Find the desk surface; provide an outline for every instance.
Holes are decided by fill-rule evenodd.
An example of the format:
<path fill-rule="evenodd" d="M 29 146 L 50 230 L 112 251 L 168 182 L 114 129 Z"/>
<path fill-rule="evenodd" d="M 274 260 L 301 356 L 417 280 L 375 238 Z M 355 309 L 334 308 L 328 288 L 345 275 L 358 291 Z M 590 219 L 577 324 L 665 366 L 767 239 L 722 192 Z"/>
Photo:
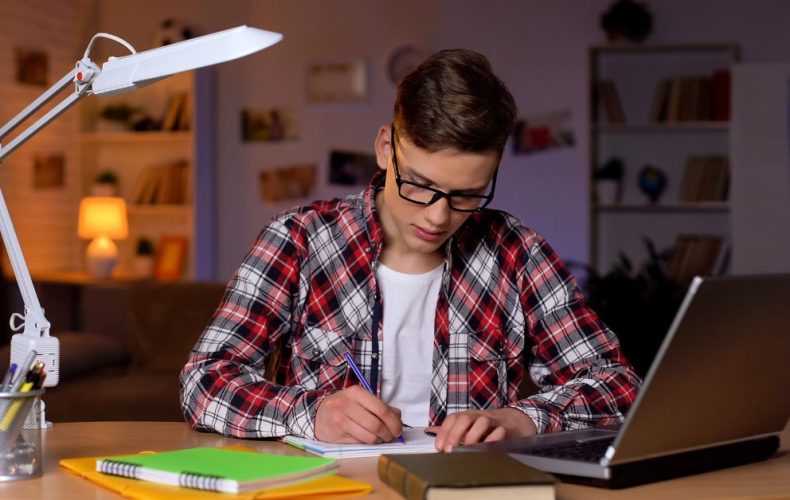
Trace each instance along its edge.
<path fill-rule="evenodd" d="M 59 468 L 58 461 L 63 458 L 134 453 L 143 450 L 166 450 L 198 446 L 217 446 L 242 445 L 264 452 L 279 454 L 302 454 L 299 450 L 277 442 L 265 441 L 239 440 L 193 431 L 185 424 L 169 422 L 91 422 L 58 424 L 42 433 L 44 451 L 42 477 L 23 481 L 0 483 L 0 498 L 115 499 L 120 496 Z M 790 498 L 790 426 L 784 431 L 782 450 L 778 455 L 766 461 L 734 468 L 616 491 L 562 484 L 556 486 L 557 499 L 596 498 L 696 498 Z M 401 498 L 377 479 L 375 457 L 341 460 L 340 474 L 372 483 L 375 491 L 366 498 Z"/>

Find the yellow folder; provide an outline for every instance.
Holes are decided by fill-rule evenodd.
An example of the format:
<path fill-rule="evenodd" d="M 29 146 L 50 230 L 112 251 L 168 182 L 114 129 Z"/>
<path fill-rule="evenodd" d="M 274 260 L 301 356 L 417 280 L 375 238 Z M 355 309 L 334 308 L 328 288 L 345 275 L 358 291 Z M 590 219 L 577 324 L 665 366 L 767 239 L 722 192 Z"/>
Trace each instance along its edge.
<path fill-rule="evenodd" d="M 103 487 L 119 493 L 125 497 L 139 500 L 222 499 L 269 500 L 287 499 L 306 496 L 318 499 L 342 498 L 366 494 L 373 490 L 371 484 L 335 475 L 329 475 L 291 485 L 254 492 L 238 494 L 217 493 L 170 486 L 105 474 L 96 471 L 96 457 L 62 459 L 59 463 L 63 468 Z M 236 449 L 252 450 L 237 447 L 232 447 Z"/>

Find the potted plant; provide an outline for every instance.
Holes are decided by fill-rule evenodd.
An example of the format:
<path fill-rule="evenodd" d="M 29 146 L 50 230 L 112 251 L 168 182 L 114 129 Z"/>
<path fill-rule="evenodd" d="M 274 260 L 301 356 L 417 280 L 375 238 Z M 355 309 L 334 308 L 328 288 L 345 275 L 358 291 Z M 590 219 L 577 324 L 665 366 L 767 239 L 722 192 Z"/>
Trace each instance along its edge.
<path fill-rule="evenodd" d="M 136 275 L 145 278 L 149 278 L 153 275 L 154 259 L 154 246 L 151 240 L 145 237 L 139 237 L 136 243 L 135 252 L 133 261 L 133 265 Z"/>
<path fill-rule="evenodd" d="M 101 110 L 99 114 L 99 120 L 97 120 L 97 131 L 110 132 L 126 131 L 130 129 L 132 124 L 132 118 L 141 109 L 125 103 L 109 104 Z"/>
<path fill-rule="evenodd" d="M 622 181 L 624 174 L 624 166 L 622 160 L 618 158 L 611 158 L 602 166 L 595 171 L 593 177 L 595 184 L 595 194 L 597 203 L 604 205 L 608 205 L 619 204 L 622 200 Z"/>
<path fill-rule="evenodd" d="M 586 298 L 589 306 L 598 313 L 599 317 L 617 334 L 623 349 L 627 356 L 641 376 L 645 375 L 679 307 L 685 293 L 685 287 L 671 279 L 667 271 L 673 250 L 658 251 L 651 240 L 642 238 L 649 256 L 640 269 L 636 270 L 629 259 L 622 252 L 617 264 L 606 274 L 600 275 L 588 268 Z"/>
<path fill-rule="evenodd" d="M 91 189 L 91 194 L 94 196 L 118 196 L 118 190 L 119 180 L 117 174 L 111 170 L 104 170 L 98 174 L 94 180 L 94 183 Z"/>

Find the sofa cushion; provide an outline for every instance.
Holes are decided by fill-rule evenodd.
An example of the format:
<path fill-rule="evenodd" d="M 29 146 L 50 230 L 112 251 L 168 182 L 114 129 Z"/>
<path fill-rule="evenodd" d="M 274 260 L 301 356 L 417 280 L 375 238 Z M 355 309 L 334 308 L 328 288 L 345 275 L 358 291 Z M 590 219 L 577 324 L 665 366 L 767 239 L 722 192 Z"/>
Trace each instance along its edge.
<path fill-rule="evenodd" d="M 130 309 L 134 320 L 129 332 L 135 363 L 144 366 L 147 371 L 164 371 L 178 373 L 185 363 L 198 337 L 206 326 L 220 302 L 225 286 L 217 283 L 143 282 L 132 285 L 130 289 Z"/>

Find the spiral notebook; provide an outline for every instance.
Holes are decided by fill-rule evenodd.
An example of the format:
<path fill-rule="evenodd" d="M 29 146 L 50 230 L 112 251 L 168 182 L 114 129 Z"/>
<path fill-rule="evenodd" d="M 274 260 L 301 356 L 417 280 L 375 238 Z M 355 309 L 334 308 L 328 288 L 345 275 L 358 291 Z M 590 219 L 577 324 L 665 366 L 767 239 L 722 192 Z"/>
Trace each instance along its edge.
<path fill-rule="evenodd" d="M 340 466 L 334 459 L 304 456 L 276 455 L 246 452 L 219 448 L 192 448 L 167 452 L 100 458 L 96 460 L 96 470 L 102 473 L 193 489 L 231 493 L 236 493 L 283 486 L 334 472 Z"/>

